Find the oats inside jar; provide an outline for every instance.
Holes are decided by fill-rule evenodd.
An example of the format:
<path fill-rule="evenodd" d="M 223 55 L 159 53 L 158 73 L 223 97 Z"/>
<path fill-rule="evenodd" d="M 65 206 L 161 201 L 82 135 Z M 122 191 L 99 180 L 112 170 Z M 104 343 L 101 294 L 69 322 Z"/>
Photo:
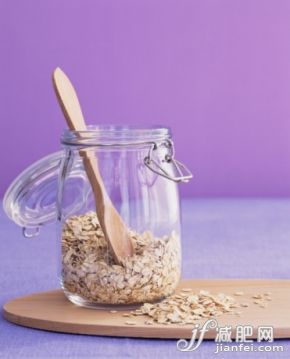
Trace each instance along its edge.
<path fill-rule="evenodd" d="M 157 301 L 173 293 L 180 279 L 181 256 L 179 238 L 174 232 L 162 237 L 154 237 L 150 231 L 139 233 L 129 231 L 134 249 L 134 255 L 123 260 L 121 264 L 116 263 L 105 239 L 95 212 L 91 211 L 83 215 L 69 217 L 64 224 L 62 231 L 62 283 L 65 290 L 78 295 L 94 303 L 111 304 L 131 304 Z"/>

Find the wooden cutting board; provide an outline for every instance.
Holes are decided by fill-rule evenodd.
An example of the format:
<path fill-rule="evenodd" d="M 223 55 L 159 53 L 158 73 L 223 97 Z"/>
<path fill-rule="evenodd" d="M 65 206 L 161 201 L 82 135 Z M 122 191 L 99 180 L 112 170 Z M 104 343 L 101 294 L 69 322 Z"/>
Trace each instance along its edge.
<path fill-rule="evenodd" d="M 110 309 L 100 310 L 78 307 L 67 300 L 60 289 L 51 291 L 33 294 L 15 299 L 5 304 L 3 310 L 4 318 L 13 323 L 24 326 L 52 331 L 60 332 L 108 336 L 133 337 L 160 338 L 192 338 L 192 325 L 170 325 L 154 324 L 149 326 L 144 323 L 149 317 L 137 316 L 132 319 L 123 317 L 127 310 L 120 310 L 116 313 L 111 313 Z M 217 318 L 219 326 L 231 325 L 233 329 L 232 338 L 236 337 L 234 328 L 238 325 L 252 325 L 254 329 L 253 339 L 257 334 L 257 326 L 274 326 L 274 338 L 290 338 L 290 280 L 242 280 L 182 280 L 177 291 L 183 288 L 191 288 L 195 291 L 206 290 L 216 294 L 220 292 L 231 295 L 238 291 L 244 292 L 243 297 L 235 297 L 238 302 L 249 302 L 249 307 L 236 309 L 241 312 L 240 316 L 229 314 L 222 315 Z M 272 300 L 268 302 L 267 308 L 262 308 L 254 303 L 253 294 L 271 292 Z M 211 339 L 215 338 L 216 329 L 207 332 L 205 338 Z M 129 320 L 134 320 L 137 324 L 133 326 L 125 323 Z"/>

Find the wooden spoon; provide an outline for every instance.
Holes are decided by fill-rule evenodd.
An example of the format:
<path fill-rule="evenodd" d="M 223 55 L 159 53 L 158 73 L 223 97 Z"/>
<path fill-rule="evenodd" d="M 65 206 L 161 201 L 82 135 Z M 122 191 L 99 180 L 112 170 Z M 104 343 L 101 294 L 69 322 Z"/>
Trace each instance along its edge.
<path fill-rule="evenodd" d="M 95 153 L 86 149 L 79 150 L 79 152 L 83 160 L 84 168 L 91 184 L 95 199 L 97 216 L 105 237 L 111 248 L 115 259 L 117 263 L 121 263 L 124 258 L 133 255 L 133 248 L 128 229 L 117 211 L 113 205 L 106 191 L 98 168 L 97 159 Z M 53 73 L 53 83 L 55 92 L 69 128 L 75 131 L 86 131 L 87 128 L 78 98 L 75 89 L 67 76 L 60 68 L 56 68 Z"/>

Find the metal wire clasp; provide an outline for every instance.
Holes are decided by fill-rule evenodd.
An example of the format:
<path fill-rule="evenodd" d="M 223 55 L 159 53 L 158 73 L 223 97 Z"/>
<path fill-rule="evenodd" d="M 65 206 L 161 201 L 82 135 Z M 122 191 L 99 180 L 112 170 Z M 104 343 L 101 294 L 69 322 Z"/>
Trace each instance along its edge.
<path fill-rule="evenodd" d="M 148 155 L 144 158 L 144 162 L 145 166 L 155 173 L 166 178 L 175 182 L 188 182 L 193 176 L 190 170 L 183 164 L 174 158 L 175 153 L 174 148 L 173 142 L 169 139 L 164 142 L 158 144 L 154 142 L 150 148 Z M 154 159 L 154 153 L 160 146 L 164 146 L 168 149 L 168 153 L 164 157 L 164 158 L 158 161 Z M 177 175 L 170 174 L 162 165 L 162 163 L 171 164 L 173 165 L 173 172 Z"/>

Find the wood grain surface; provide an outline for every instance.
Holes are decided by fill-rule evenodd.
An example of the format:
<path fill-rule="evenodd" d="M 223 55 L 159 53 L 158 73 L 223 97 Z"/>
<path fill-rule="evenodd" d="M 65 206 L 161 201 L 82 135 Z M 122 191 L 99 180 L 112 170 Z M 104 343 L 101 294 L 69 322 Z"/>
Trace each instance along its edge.
<path fill-rule="evenodd" d="M 19 325 L 51 331 L 106 336 L 133 337 L 160 338 L 190 338 L 192 334 L 192 325 L 165 325 L 159 324 L 145 325 L 146 316 L 137 316 L 132 319 L 121 316 L 128 311 L 118 309 L 117 313 L 111 313 L 109 309 L 90 309 L 77 306 L 68 301 L 61 290 L 54 290 L 45 292 L 33 294 L 12 300 L 5 304 L 3 308 L 3 315 L 6 320 Z M 177 291 L 183 288 L 191 288 L 195 291 L 206 290 L 216 294 L 220 292 L 231 295 L 238 291 L 244 292 L 243 297 L 236 297 L 237 301 L 250 303 L 248 308 L 238 308 L 242 315 L 225 314 L 217 318 L 219 326 L 231 325 L 233 329 L 233 337 L 235 337 L 235 326 L 240 325 L 252 325 L 254 329 L 253 339 L 257 334 L 257 326 L 274 326 L 274 338 L 290 338 L 290 280 L 282 280 L 229 279 L 225 280 L 182 280 Z M 254 303 L 253 294 L 271 292 L 272 301 L 270 301 L 267 308 L 262 308 Z M 216 333 L 215 329 L 206 333 L 205 338 L 211 339 L 215 338 Z M 138 323 L 133 326 L 125 324 L 128 319 Z"/>

